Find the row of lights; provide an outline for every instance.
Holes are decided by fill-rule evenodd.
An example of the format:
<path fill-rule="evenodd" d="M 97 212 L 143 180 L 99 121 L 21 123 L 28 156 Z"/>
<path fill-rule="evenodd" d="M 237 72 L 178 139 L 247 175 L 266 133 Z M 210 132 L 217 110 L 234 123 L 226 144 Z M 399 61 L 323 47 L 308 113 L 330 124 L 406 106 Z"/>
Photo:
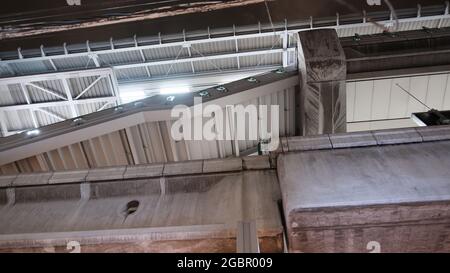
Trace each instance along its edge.
<path fill-rule="evenodd" d="M 34 137 L 40 134 L 40 130 L 38 129 L 34 129 L 32 130 L 26 131 L 26 135 L 29 137 Z M 77 126 L 81 125 L 85 123 L 85 121 L 83 118 L 79 117 L 80 118 L 75 118 L 72 122 L 73 125 Z M 228 89 L 224 86 L 218 86 L 214 88 L 219 92 L 224 93 L 228 92 Z M 210 95 L 209 91 L 204 90 L 199 92 L 198 95 L 202 97 L 209 97 Z M 125 112 L 125 108 L 122 106 L 118 106 L 114 108 L 114 112 L 119 113 Z M 136 107 L 140 107 L 144 106 L 144 102 L 141 101 L 137 101 L 132 104 Z M 251 83 L 260 83 L 257 79 L 253 77 L 250 77 L 246 80 Z M 175 96 L 171 95 L 166 97 L 166 101 L 168 102 L 172 102 L 175 100 Z M 286 73 L 284 69 L 280 68 L 275 71 L 276 74 L 281 74 Z"/>

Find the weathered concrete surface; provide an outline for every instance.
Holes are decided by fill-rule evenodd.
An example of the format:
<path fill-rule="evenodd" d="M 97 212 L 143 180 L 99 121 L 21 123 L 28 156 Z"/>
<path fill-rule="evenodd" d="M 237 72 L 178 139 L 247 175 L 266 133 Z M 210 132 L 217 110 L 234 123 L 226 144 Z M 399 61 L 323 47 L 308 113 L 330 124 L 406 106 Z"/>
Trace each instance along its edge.
<path fill-rule="evenodd" d="M 44 172 L 40 173 L 27 173 L 19 174 L 12 182 L 13 186 L 23 186 L 30 185 L 47 184 L 53 173 L 49 172 Z"/>
<path fill-rule="evenodd" d="M 54 172 L 49 181 L 49 184 L 70 183 L 75 183 L 82 182 L 86 181 L 86 178 L 88 174 L 89 170 L 73 170 L 69 171 L 66 171 Z"/>
<path fill-rule="evenodd" d="M 67 242 L 74 239 L 81 243 L 82 251 L 128 251 L 173 252 L 177 251 L 194 252 L 208 251 L 219 252 L 235 251 L 236 228 L 239 221 L 248 220 L 256 220 L 259 238 L 266 252 L 282 252 L 282 228 L 277 202 L 281 198 L 275 170 L 259 170 L 218 174 L 135 179 L 99 182 L 25 186 L 13 188 L 15 200 L 11 203 L 5 189 L 0 189 L 0 252 L 29 251 L 46 251 L 53 248 L 57 251 L 63 251 Z M 139 201 L 138 211 L 125 217 L 127 203 L 134 200 Z"/>
<path fill-rule="evenodd" d="M 113 180 L 123 179 L 126 168 L 126 166 L 119 166 L 117 167 L 108 167 L 89 170 L 89 172 L 87 175 L 86 180 L 89 181 Z"/>
<path fill-rule="evenodd" d="M 136 178 L 149 177 L 155 177 L 162 176 L 163 171 L 164 167 L 164 164 L 144 164 L 146 165 L 141 165 L 127 166 L 127 168 L 124 175 L 124 179 Z"/>
<path fill-rule="evenodd" d="M 335 29 L 321 29 L 319 30 L 303 31 L 298 33 L 298 55 L 301 86 L 300 94 L 301 108 L 301 117 L 303 135 L 312 135 L 328 133 L 337 133 L 346 132 L 346 88 L 345 84 L 346 76 L 346 58 Z"/>
<path fill-rule="evenodd" d="M 290 252 L 369 252 L 366 248 L 370 241 L 380 242 L 382 252 L 450 252 L 450 246 L 450 145 L 450 141 L 438 141 L 409 144 L 376 146 L 360 148 L 320 150 L 279 155 L 277 167 L 283 199 L 284 210 L 287 226 Z"/>

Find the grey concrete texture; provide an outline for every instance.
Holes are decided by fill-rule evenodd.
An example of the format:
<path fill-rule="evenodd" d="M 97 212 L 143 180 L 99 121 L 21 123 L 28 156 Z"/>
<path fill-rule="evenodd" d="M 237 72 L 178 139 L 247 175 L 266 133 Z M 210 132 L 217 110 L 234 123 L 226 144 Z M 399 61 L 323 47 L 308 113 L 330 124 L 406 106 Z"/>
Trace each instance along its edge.
<path fill-rule="evenodd" d="M 203 161 L 201 160 L 197 160 L 195 161 L 191 161 L 177 162 L 169 163 L 165 164 L 163 172 L 164 175 L 174 175 L 191 174 L 195 174 L 202 173 L 203 169 Z"/>
<path fill-rule="evenodd" d="M 215 225 L 221 227 L 215 229 L 216 237 L 224 239 L 234 238 L 237 222 L 245 220 L 257 220 L 258 232 L 261 237 L 280 235 L 282 231 L 281 220 L 276 202 L 281 198 L 275 170 L 261 170 L 218 175 L 214 174 L 177 177 L 101 182 L 91 182 L 88 196 L 82 199 L 82 184 L 58 184 L 15 188 L 15 203 L 0 206 L 0 249 L 43 244 L 71 238 L 76 235 L 85 242 L 90 240 L 87 231 L 94 231 L 100 237 L 89 243 L 98 244 L 114 243 L 118 238 L 111 235 L 120 232 L 122 239 L 137 237 L 136 229 L 158 228 L 159 237 L 169 240 L 175 226 L 178 230 L 178 236 L 174 240 L 190 240 L 190 232 L 197 231 L 197 238 L 211 239 L 211 230 L 202 231 L 204 227 Z M 128 203 L 133 200 L 140 202 L 136 212 L 125 217 Z M 5 203 L 3 196 L 4 188 L 0 193 L 0 203 Z M 154 240 L 159 240 L 155 235 Z"/>
<path fill-rule="evenodd" d="M 398 129 L 386 130 L 374 131 L 373 134 L 378 144 L 382 145 L 387 144 L 398 144 L 407 143 L 422 142 L 423 140 L 421 136 L 415 128 L 408 128 L 404 129 Z"/>
<path fill-rule="evenodd" d="M 267 156 L 250 156 L 252 157 L 201 160 L 178 162 L 135 165 L 100 168 L 73 170 L 51 172 L 14 175 L 0 175 L 0 187 L 36 185 L 57 184 L 75 183 L 118 180 L 142 178 L 151 178 L 167 176 L 185 175 L 214 173 L 233 172 L 245 170 L 270 169 L 275 168 L 270 163 Z"/>
<path fill-rule="evenodd" d="M 140 165 L 128 166 L 124 174 L 124 179 L 136 178 L 149 177 L 157 177 L 162 176 L 163 171 L 164 167 L 164 164 L 143 164 L 145 165 Z"/>
<path fill-rule="evenodd" d="M 161 164 L 140 165 L 115 168 L 72 171 L 53 173 L 36 173 L 0 177 L 0 251 L 22 247 L 61 244 L 74 236 L 93 246 L 125 242 L 136 244 L 138 240 L 167 240 L 171 238 L 186 242 L 193 236 L 204 243 L 213 238 L 217 247 L 235 237 L 236 221 L 257 219 L 258 235 L 279 242 L 282 229 L 276 201 L 283 199 L 291 251 L 322 252 L 366 252 L 365 246 L 368 240 L 382 242 L 382 252 L 401 251 L 450 251 L 449 241 L 439 239 L 448 236 L 450 193 L 450 126 L 431 127 L 302 137 L 282 138 L 279 153 L 275 155 Z M 128 202 L 139 201 L 138 211 L 125 218 L 124 213 Z M 117 170 L 92 182 L 82 181 L 92 173 L 99 176 L 109 170 Z M 277 168 L 279 183 L 271 161 L 278 155 Z M 153 229 L 148 235 L 139 234 L 138 229 Z M 171 165 L 169 175 L 162 173 L 166 165 Z M 177 243 L 177 249 L 187 249 Z"/>
<path fill-rule="evenodd" d="M 368 131 L 345 133 L 327 134 L 307 136 L 297 137 L 282 137 L 280 140 L 280 148 L 276 153 L 284 152 L 307 151 L 314 150 L 329 149 L 352 148 L 372 146 L 378 146 L 402 144 L 450 140 L 450 126 L 443 126 L 419 127 L 409 128 L 393 129 L 373 131 Z"/>
<path fill-rule="evenodd" d="M 302 137 L 289 137 L 285 138 L 286 143 L 287 145 L 287 151 L 306 151 L 310 150 L 331 149 L 332 147 L 331 142 L 328 134 L 324 134 L 326 135 L 318 135 Z M 283 148 L 284 151 L 286 148 Z"/>
<path fill-rule="evenodd" d="M 304 31 L 298 32 L 299 50 L 299 62 L 302 68 L 307 71 L 304 81 L 308 82 L 320 82 L 345 80 L 347 75 L 346 66 L 346 58 L 345 53 L 340 43 L 337 33 L 334 29 L 319 29 L 321 30 Z"/>
<path fill-rule="evenodd" d="M 343 149 L 321 150 L 284 154 L 278 156 L 278 174 L 282 195 L 291 251 L 322 252 L 344 251 L 349 252 L 367 252 L 365 247 L 368 241 L 384 241 L 384 252 L 407 251 L 450 251 L 450 242 L 439 242 L 426 235 L 427 230 L 434 231 L 433 238 L 448 236 L 450 220 L 450 141 L 444 141 L 409 143 L 409 139 L 405 137 L 405 142 L 410 144 L 373 146 L 355 149 Z M 408 205 L 412 205 L 407 210 L 402 207 Z M 418 234 L 416 239 L 411 239 L 414 234 Z"/>
<path fill-rule="evenodd" d="M 86 181 L 86 180 L 89 170 L 85 169 L 86 170 L 74 170 L 66 171 L 54 172 L 49 181 L 49 184 L 70 183 L 75 183 L 82 182 Z"/>
<path fill-rule="evenodd" d="M 349 148 L 356 147 L 375 146 L 378 144 L 372 132 L 355 132 L 353 133 L 347 133 L 335 134 L 329 135 L 330 140 L 333 148 Z"/>
<path fill-rule="evenodd" d="M 12 183 L 17 176 L 17 174 L 13 174 L 15 175 L 4 175 L 0 176 L 0 188 L 4 187 L 8 187 L 12 185 Z"/>
<path fill-rule="evenodd" d="M 431 126 L 427 127 L 420 127 L 416 128 L 417 132 L 422 136 L 423 141 L 433 141 L 446 140 L 450 140 L 450 126 Z"/>
<path fill-rule="evenodd" d="M 110 167 L 94 169 L 91 169 L 88 174 L 86 178 L 86 181 L 90 181 L 115 180 L 119 180 L 124 178 L 124 174 L 126 169 L 126 166 L 119 166 L 115 167 Z"/>
<path fill-rule="evenodd" d="M 302 135 L 312 135 L 328 133 L 339 133 L 346 132 L 346 86 L 347 64 L 345 54 L 335 29 L 321 29 L 319 30 L 302 31 L 298 33 L 298 62 L 301 86 L 300 95 L 301 108 L 300 118 L 302 126 Z"/>
<path fill-rule="evenodd" d="M 203 168 L 203 173 L 212 173 L 216 172 L 233 171 L 239 171 L 243 170 L 243 163 L 241 158 L 229 158 L 231 159 L 226 159 L 208 160 L 204 161 Z"/>
<path fill-rule="evenodd" d="M 24 173 L 20 174 L 15 178 L 13 182 L 12 181 L 13 186 L 24 186 L 31 185 L 44 184 L 48 184 L 50 179 L 53 174 L 52 172 L 44 172 L 40 173 Z"/>
<path fill-rule="evenodd" d="M 271 167 L 270 160 L 269 156 L 251 156 L 247 157 L 242 157 L 243 163 L 243 168 L 246 170 L 253 170 L 266 169 L 270 169 Z"/>

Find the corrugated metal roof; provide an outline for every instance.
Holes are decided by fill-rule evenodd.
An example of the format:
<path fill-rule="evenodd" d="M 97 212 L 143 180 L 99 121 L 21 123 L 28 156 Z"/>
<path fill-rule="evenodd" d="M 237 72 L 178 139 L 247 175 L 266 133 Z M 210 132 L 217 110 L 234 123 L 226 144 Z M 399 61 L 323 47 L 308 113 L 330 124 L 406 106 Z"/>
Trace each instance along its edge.
<path fill-rule="evenodd" d="M 275 35 L 274 33 L 274 35 L 258 37 L 251 38 L 245 39 L 240 39 L 238 40 L 238 44 L 239 50 L 243 51 L 247 51 L 257 49 L 279 48 L 283 47 L 282 46 L 282 40 L 280 35 Z"/>
<path fill-rule="evenodd" d="M 41 73 L 50 72 L 54 71 L 53 67 L 52 67 L 50 62 L 48 60 L 45 60 L 41 61 L 35 61 L 23 62 L 13 63 L 9 64 L 12 69 L 20 75 L 25 75 L 37 73 Z"/>
<path fill-rule="evenodd" d="M 0 105 L 4 106 L 9 105 L 23 104 L 27 103 L 23 93 L 19 84 L 11 84 L 7 85 L 0 85 L 0 94 L 1 92 L 0 101 Z"/>
<path fill-rule="evenodd" d="M 399 31 L 406 31 L 422 29 L 424 27 L 431 28 L 446 27 L 450 27 L 450 19 L 444 19 L 440 20 L 434 19 L 426 20 L 425 18 L 420 20 L 413 20 L 405 22 L 401 20 L 396 30 Z M 339 37 L 348 37 L 356 35 L 354 34 L 365 35 L 369 35 L 383 33 L 384 29 L 379 27 L 372 24 L 357 24 L 353 27 L 343 28 L 336 28 Z M 389 23 L 390 26 L 394 23 Z"/>
<path fill-rule="evenodd" d="M 25 159 L 18 161 L 14 168 L 8 165 L 0 167 L 0 173 L 74 169 L 136 164 L 218 158 L 225 158 L 236 154 L 234 141 L 227 140 L 213 141 L 204 140 L 178 141 L 173 140 L 170 133 L 172 123 L 169 121 L 145 122 L 144 123 L 90 139 Z M 272 94 L 241 102 L 244 107 L 248 105 L 279 105 L 280 136 L 292 136 L 295 132 L 295 86 L 282 90 L 274 90 Z M 258 140 L 239 140 L 237 143 L 240 155 L 249 151 L 256 152 Z M 79 106 L 80 113 L 91 112 L 101 104 L 86 104 Z M 41 160 L 41 165 L 29 164 L 39 158 L 48 158 L 48 160 Z M 269 120 L 267 129 L 271 129 Z M 80 107 L 86 108 L 93 107 L 84 110 Z M 208 121 L 205 117 L 204 122 Z M 50 118 L 42 116 L 42 118 Z"/>
<path fill-rule="evenodd" d="M 131 63 L 138 63 L 143 61 L 141 56 L 138 50 L 134 50 L 130 51 L 123 51 L 114 53 L 104 54 L 99 54 L 98 56 L 100 60 L 108 65 L 128 64 Z"/>
<path fill-rule="evenodd" d="M 34 111 L 36 117 L 39 124 L 39 125 L 43 126 L 48 125 L 59 122 L 62 120 L 43 112 L 39 111 Z M 70 110 L 66 107 L 46 107 L 41 109 L 57 115 L 65 119 L 69 118 L 71 115 Z"/>
<path fill-rule="evenodd" d="M 108 78 L 104 77 L 96 82 L 91 88 L 80 97 L 81 99 L 86 98 L 90 98 L 110 96 L 112 95 L 112 91 L 110 87 Z M 70 88 L 72 95 L 72 97 L 76 97 L 87 88 L 97 80 L 101 76 L 92 76 L 88 77 L 72 78 L 68 79 Z"/>
<path fill-rule="evenodd" d="M 58 70 L 73 70 L 83 68 L 91 68 L 95 67 L 95 65 L 92 61 L 88 61 L 91 59 L 89 57 L 85 56 L 79 56 L 81 57 L 77 57 L 57 58 L 53 59 L 53 61 Z"/>
<path fill-rule="evenodd" d="M 63 100 L 63 99 L 49 93 L 43 91 L 33 86 L 27 85 L 25 87 L 28 93 L 32 103 L 45 102 L 59 101 Z M 60 80 L 48 80 L 46 81 L 36 81 L 32 82 L 32 83 L 44 88 L 57 94 L 63 97 L 67 97 L 66 96 L 63 85 Z"/>
<path fill-rule="evenodd" d="M 144 49 L 143 52 L 147 60 L 158 60 L 171 59 L 175 59 L 178 55 L 178 58 L 188 57 L 189 55 L 188 50 L 185 48 L 181 46 L 169 46 L 165 47 L 160 47 L 156 48 Z"/>
<path fill-rule="evenodd" d="M 6 66 L 0 65 L 0 77 L 8 77 L 13 76 L 13 74 L 10 68 L 9 70 Z M 1 61 L 0 63 L 1 65 Z"/>
<path fill-rule="evenodd" d="M 169 65 L 169 64 L 157 66 L 151 66 L 149 67 L 150 73 L 152 76 L 161 76 L 179 74 L 192 73 L 192 69 L 190 65 L 190 63 L 176 63 Z"/>
<path fill-rule="evenodd" d="M 236 45 L 234 40 L 226 40 L 224 41 L 219 41 L 207 43 L 202 43 L 191 45 L 191 52 L 193 56 L 207 55 L 221 53 L 231 52 L 236 51 Z"/>
<path fill-rule="evenodd" d="M 104 103 L 100 102 L 85 104 L 70 105 L 66 103 L 69 99 L 66 92 L 64 81 L 67 81 L 67 86 L 74 101 L 78 95 L 91 85 L 92 85 L 80 98 L 80 100 L 87 99 L 109 97 L 114 97 L 114 85 L 111 81 L 110 74 L 99 74 L 92 70 L 92 76 L 82 76 L 76 73 L 69 77 L 63 78 L 58 78 L 60 74 L 53 80 L 40 80 L 40 77 L 49 78 L 44 75 L 33 77 L 34 81 L 21 81 L 21 77 L 17 78 L 18 83 L 4 84 L 0 84 L 0 106 L 27 106 L 28 104 L 25 94 L 29 97 L 31 108 L 33 104 L 48 103 L 54 103 L 49 106 L 45 105 L 28 109 L 12 110 L 14 109 L 3 110 L 5 119 L 4 126 L 8 134 L 23 130 L 27 130 L 35 127 L 33 120 L 34 117 L 37 127 L 48 125 L 74 116 L 74 109 L 78 109 L 78 114 L 83 115 L 91 113 L 96 111 L 102 107 Z M 53 104 L 56 102 L 65 102 L 65 105 Z M 100 77 L 103 77 L 93 85 L 92 84 Z M 112 104 L 105 108 L 114 106 Z M 55 96 L 52 92 L 60 96 Z M 47 92 L 41 89 L 49 90 Z"/>
<path fill-rule="evenodd" d="M 86 115 L 95 112 L 102 107 L 105 103 L 87 103 L 85 104 L 80 104 L 76 106 L 79 114 L 82 115 Z M 116 106 L 113 104 L 109 104 L 109 106 L 105 108 L 105 109 Z"/>
<path fill-rule="evenodd" d="M 134 68 L 119 69 L 115 71 L 117 71 L 116 76 L 119 82 L 120 81 L 127 81 L 140 80 L 148 78 L 148 75 L 146 70 L 145 67 L 132 67 Z"/>
<path fill-rule="evenodd" d="M 255 66 L 274 65 L 282 65 L 282 53 L 269 53 L 271 54 L 258 55 L 244 56 L 240 57 L 240 63 L 241 67 L 251 67 Z"/>
<path fill-rule="evenodd" d="M 29 110 L 17 110 L 19 111 L 9 112 L 4 112 L 5 120 L 6 125 L 9 130 L 13 131 L 22 130 L 28 128 L 33 128 L 34 126 Z"/>

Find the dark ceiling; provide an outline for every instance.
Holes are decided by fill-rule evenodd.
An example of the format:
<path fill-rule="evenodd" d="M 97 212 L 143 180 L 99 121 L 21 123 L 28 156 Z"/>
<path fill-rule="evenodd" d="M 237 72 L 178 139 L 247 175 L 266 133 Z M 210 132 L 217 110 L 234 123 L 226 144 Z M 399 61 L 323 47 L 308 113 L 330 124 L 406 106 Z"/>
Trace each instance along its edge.
<path fill-rule="evenodd" d="M 65 42 L 70 43 L 80 43 L 86 40 L 97 41 L 108 40 L 111 36 L 115 39 L 127 38 L 135 34 L 139 36 L 155 35 L 159 32 L 164 33 L 180 33 L 184 28 L 186 31 L 204 29 L 208 27 L 215 28 L 255 24 L 259 21 L 265 24 L 269 21 L 264 3 L 235 8 L 230 8 L 223 10 L 175 16 L 143 21 L 110 25 L 86 29 L 81 29 L 42 35 L 3 40 L 0 45 L 0 51 L 13 50 L 20 46 L 24 48 L 36 48 L 40 45 L 51 46 L 60 45 Z M 160 5 L 176 4 L 196 1 L 182 1 L 178 0 L 168 1 L 116 0 L 112 1 L 88 0 L 81 0 L 81 7 L 67 6 L 66 0 L 27 0 L 25 1 L 10 1 L 3 3 L 0 13 L 1 25 L 20 23 L 51 22 L 57 25 L 58 21 L 80 20 L 113 14 L 139 10 Z M 387 10 L 386 5 L 378 6 L 369 6 L 365 0 L 276 0 L 267 2 L 274 22 L 286 20 L 292 21 L 312 17 L 322 17 L 335 16 L 337 12 L 341 14 L 353 13 L 364 10 L 368 11 Z M 417 2 L 409 0 L 390 0 L 396 9 L 417 8 Z M 444 5 L 444 0 L 418 0 L 423 6 L 434 5 Z"/>

